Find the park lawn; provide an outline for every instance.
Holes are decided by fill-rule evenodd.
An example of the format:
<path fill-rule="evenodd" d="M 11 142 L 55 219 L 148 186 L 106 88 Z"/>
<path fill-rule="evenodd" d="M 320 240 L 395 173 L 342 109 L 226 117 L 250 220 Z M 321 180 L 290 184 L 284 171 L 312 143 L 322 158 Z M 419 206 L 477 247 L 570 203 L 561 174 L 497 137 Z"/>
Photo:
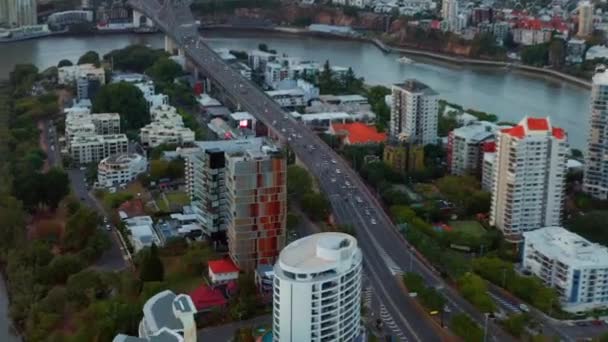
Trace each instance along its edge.
<path fill-rule="evenodd" d="M 483 226 L 479 222 L 472 220 L 467 220 L 465 221 L 450 221 L 449 224 L 455 231 L 460 231 L 475 237 L 482 237 L 486 232 Z"/>
<path fill-rule="evenodd" d="M 190 203 L 190 199 L 187 193 L 182 191 L 176 191 L 172 192 L 166 192 L 165 195 L 170 204 L 175 206 L 179 206 L 181 207 L 189 204 Z"/>
<path fill-rule="evenodd" d="M 160 212 L 162 212 L 166 213 L 170 212 L 170 209 L 166 201 L 163 200 L 161 196 L 158 196 L 155 200 Z"/>

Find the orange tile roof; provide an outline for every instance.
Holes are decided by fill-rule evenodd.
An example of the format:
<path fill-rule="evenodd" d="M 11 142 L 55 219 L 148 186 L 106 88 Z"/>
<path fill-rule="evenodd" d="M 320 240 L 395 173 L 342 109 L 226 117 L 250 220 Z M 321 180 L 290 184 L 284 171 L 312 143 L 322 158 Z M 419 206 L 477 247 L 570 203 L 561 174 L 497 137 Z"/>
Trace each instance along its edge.
<path fill-rule="evenodd" d="M 359 122 L 354 123 L 338 124 L 332 124 L 333 131 L 337 133 L 342 132 L 346 132 L 348 140 L 350 144 L 375 143 L 381 143 L 387 140 L 387 134 L 378 132 L 374 126 L 367 125 Z"/>

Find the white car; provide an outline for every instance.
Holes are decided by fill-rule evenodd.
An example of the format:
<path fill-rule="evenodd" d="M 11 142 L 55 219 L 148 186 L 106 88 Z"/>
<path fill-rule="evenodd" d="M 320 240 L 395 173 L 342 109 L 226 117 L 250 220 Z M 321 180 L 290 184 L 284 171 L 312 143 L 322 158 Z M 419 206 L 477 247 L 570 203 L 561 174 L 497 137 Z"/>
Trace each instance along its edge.
<path fill-rule="evenodd" d="M 372 225 L 376 225 L 376 220 L 375 219 L 371 219 L 370 221 Z"/>
<path fill-rule="evenodd" d="M 341 174 L 341 170 L 340 169 L 336 169 L 336 173 L 339 174 Z"/>

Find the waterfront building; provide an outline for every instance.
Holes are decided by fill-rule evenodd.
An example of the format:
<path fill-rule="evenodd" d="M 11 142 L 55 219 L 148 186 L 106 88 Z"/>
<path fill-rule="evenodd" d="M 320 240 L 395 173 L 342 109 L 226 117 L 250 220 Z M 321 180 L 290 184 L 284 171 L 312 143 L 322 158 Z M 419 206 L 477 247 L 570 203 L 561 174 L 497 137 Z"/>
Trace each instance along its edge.
<path fill-rule="evenodd" d="M 77 110 L 66 112 L 65 129 L 65 136 L 68 146 L 70 146 L 73 139 L 79 136 L 90 137 L 94 135 L 111 135 L 120 133 L 120 115 L 117 113 L 102 113 L 88 114 L 90 113 L 88 109 L 81 110 Z"/>
<path fill-rule="evenodd" d="M 585 56 L 586 46 L 585 40 L 581 39 L 571 38 L 567 43 L 567 47 L 566 62 L 573 64 L 581 63 L 585 60 Z"/>
<path fill-rule="evenodd" d="M 562 211 L 565 198 L 565 186 L 567 158 L 569 151 L 566 134 L 563 129 L 552 126 L 549 118 L 532 118 L 526 117 L 520 121 L 518 125 L 511 128 L 502 129 L 497 135 L 496 148 L 496 159 L 494 165 L 494 175 L 490 224 L 501 230 L 507 241 L 514 242 L 520 242 L 522 233 L 543 227 L 560 225 L 562 220 Z"/>
<path fill-rule="evenodd" d="M 562 308 L 566 311 L 571 312 L 589 311 L 596 309 L 605 309 L 608 305 L 608 248 L 589 241 L 580 236 L 561 227 L 556 226 L 543 228 L 523 234 L 524 238 L 522 258 L 522 269 L 528 271 L 540 278 L 544 284 L 553 288 L 557 291 L 561 299 Z"/>
<path fill-rule="evenodd" d="M 592 81 L 591 102 L 591 114 L 589 118 L 589 129 L 585 159 L 585 167 L 583 183 L 583 191 L 595 198 L 603 200 L 608 199 L 608 165 L 605 161 L 605 156 L 608 152 L 608 148 L 605 142 L 608 137 L 607 123 L 608 117 L 608 109 L 605 104 L 608 99 L 608 70 L 602 66 L 597 69 Z"/>
<path fill-rule="evenodd" d="M 580 37 L 586 37 L 590 36 L 593 32 L 594 28 L 593 23 L 593 11 L 594 7 L 592 3 L 588 1 L 580 1 L 578 8 L 578 30 L 577 35 Z"/>
<path fill-rule="evenodd" d="M 315 234 L 296 240 L 283 249 L 274 268 L 273 327 L 274 342 L 285 341 L 353 341 L 360 335 L 362 253 L 355 238 L 347 234 L 334 232 Z"/>
<path fill-rule="evenodd" d="M 287 209 L 286 168 L 286 160 L 282 152 L 273 145 L 263 145 L 260 150 L 249 149 L 239 153 L 225 154 L 225 209 L 223 214 L 227 224 L 227 237 L 230 256 L 239 269 L 248 272 L 253 272 L 257 266 L 264 264 L 270 265 L 275 263 L 279 253 L 285 244 L 285 230 Z"/>
<path fill-rule="evenodd" d="M 79 65 L 66 66 L 58 68 L 58 84 L 63 85 L 74 85 L 79 78 L 85 77 L 90 80 L 94 79 L 98 80 L 101 85 L 103 85 L 106 83 L 105 74 L 105 69 L 101 67 L 97 67 L 92 64 L 81 64 Z"/>
<path fill-rule="evenodd" d="M 101 160 L 98 166 L 98 177 L 97 181 L 100 186 L 105 187 L 111 187 L 126 184 L 134 180 L 138 175 L 147 171 L 148 163 L 144 156 L 137 154 L 130 154 L 119 154 L 110 156 Z"/>
<path fill-rule="evenodd" d="M 0 25 L 4 24 L 10 27 L 32 26 L 37 24 L 37 5 L 36 0 L 0 0 Z"/>
<path fill-rule="evenodd" d="M 97 77 L 89 75 L 79 76 L 76 82 L 77 98 L 80 101 L 93 99 L 96 95 L 101 86 L 101 82 Z"/>
<path fill-rule="evenodd" d="M 122 334 L 117 335 L 112 342 L 154 341 L 173 342 L 197 342 L 197 336 L 196 323 L 194 316 L 197 312 L 196 307 L 190 295 L 182 294 L 177 295 L 169 290 L 165 290 L 151 297 L 143 306 L 143 317 L 139 324 L 138 333 L 138 337 L 134 337 Z"/>
<path fill-rule="evenodd" d="M 484 144 L 494 140 L 495 133 L 499 127 L 491 122 L 474 122 L 473 124 L 457 128 L 450 132 L 448 136 L 447 155 L 448 171 L 454 175 L 467 175 L 465 174 L 480 176 L 482 167 L 484 148 Z"/>
<path fill-rule="evenodd" d="M 115 134 L 111 135 L 76 136 L 70 141 L 69 152 L 73 162 L 81 165 L 93 162 L 97 163 L 102 159 L 115 154 L 127 153 L 128 149 L 128 140 L 125 134 Z"/>
<path fill-rule="evenodd" d="M 394 84 L 392 87 L 392 100 L 390 124 L 390 137 L 398 139 L 404 137 L 415 144 L 433 144 L 437 142 L 438 109 L 438 93 L 426 85 L 414 79 L 410 79 L 400 84 Z"/>

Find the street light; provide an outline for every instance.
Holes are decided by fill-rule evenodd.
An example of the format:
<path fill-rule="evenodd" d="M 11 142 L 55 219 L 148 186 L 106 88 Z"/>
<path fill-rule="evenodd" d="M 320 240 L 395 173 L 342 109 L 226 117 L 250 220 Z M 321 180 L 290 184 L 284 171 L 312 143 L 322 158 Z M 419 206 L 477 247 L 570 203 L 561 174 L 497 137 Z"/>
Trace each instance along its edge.
<path fill-rule="evenodd" d="M 483 342 L 486 342 L 487 334 L 487 330 L 488 322 L 490 314 L 488 313 L 484 313 L 485 317 L 484 324 L 483 338 Z"/>

